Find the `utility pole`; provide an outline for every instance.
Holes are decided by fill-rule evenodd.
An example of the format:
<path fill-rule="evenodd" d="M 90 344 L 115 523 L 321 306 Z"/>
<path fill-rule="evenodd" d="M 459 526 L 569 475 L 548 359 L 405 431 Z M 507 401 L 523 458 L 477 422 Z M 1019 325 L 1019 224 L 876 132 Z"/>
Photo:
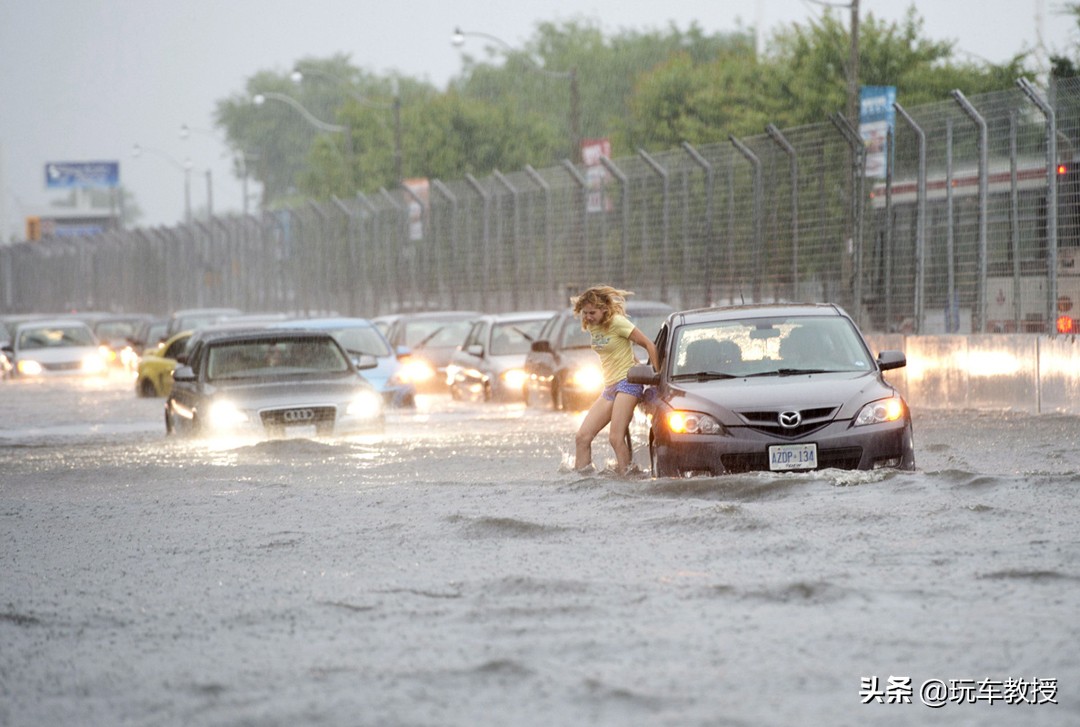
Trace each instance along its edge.
<path fill-rule="evenodd" d="M 859 122 L 859 0 L 851 0 L 851 29 L 850 33 L 851 39 L 848 81 L 848 119 L 857 130 Z"/>

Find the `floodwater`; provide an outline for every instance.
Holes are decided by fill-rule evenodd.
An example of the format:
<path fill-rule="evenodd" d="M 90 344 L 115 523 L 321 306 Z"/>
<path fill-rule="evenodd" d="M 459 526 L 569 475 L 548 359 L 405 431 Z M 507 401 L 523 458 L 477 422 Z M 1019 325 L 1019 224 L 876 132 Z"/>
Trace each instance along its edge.
<path fill-rule="evenodd" d="M 160 399 L 137 399 L 126 379 L 99 382 L 0 382 L 0 725 L 470 726 L 475 725 L 1078 725 L 1080 717 L 1080 418 L 980 412 L 915 412 L 918 471 L 734 476 L 677 480 L 584 478 L 564 468 L 577 418 L 570 414 L 425 398 L 416 412 L 391 413 L 384 436 L 333 441 L 187 442 L 165 438 Z M 610 454 L 597 442 L 597 465 Z"/>

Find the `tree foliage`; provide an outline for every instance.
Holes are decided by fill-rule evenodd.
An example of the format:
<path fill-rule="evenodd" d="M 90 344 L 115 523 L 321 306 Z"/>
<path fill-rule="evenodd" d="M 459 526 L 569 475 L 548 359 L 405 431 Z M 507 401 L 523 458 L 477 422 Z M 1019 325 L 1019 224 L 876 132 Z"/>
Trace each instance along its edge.
<path fill-rule="evenodd" d="M 464 175 L 553 165 L 574 156 L 571 78 L 576 77 L 580 103 L 578 121 L 582 138 L 610 138 L 615 156 L 633 153 L 636 148 L 664 150 L 685 142 L 705 144 L 762 132 L 767 123 L 783 128 L 822 122 L 847 106 L 851 32 L 842 14 L 827 9 L 820 18 L 805 25 L 793 24 L 775 32 L 759 55 L 750 30 L 710 35 L 697 26 L 604 35 L 597 23 L 583 20 L 538 24 L 532 39 L 516 49 L 482 33 L 464 33 L 461 72 L 442 91 L 425 82 L 397 75 L 377 75 L 354 67 L 346 55 L 299 60 L 300 80 L 289 73 L 262 71 L 249 78 L 243 91 L 219 102 L 215 119 L 264 188 L 265 204 L 299 195 L 326 198 L 395 187 L 400 177 L 459 178 Z M 957 60 L 953 42 L 926 39 L 921 20 L 912 7 L 902 22 L 883 22 L 869 14 L 859 23 L 859 85 L 893 85 L 906 107 L 942 100 L 956 87 L 969 94 L 1009 88 L 1020 75 L 1030 75 L 1024 53 L 1001 65 Z M 266 101 L 258 107 L 251 100 L 259 93 L 288 95 L 320 123 L 316 123 L 288 103 Z"/>

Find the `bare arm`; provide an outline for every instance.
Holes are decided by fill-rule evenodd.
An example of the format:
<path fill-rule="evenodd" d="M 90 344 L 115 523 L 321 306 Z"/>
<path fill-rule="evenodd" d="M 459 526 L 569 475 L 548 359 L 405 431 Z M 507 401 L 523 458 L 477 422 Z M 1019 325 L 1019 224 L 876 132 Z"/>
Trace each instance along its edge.
<path fill-rule="evenodd" d="M 630 341 L 643 347 L 647 351 L 650 363 L 655 371 L 659 371 L 659 366 L 656 348 L 652 341 L 647 338 L 639 329 L 635 327 L 629 337 Z"/>

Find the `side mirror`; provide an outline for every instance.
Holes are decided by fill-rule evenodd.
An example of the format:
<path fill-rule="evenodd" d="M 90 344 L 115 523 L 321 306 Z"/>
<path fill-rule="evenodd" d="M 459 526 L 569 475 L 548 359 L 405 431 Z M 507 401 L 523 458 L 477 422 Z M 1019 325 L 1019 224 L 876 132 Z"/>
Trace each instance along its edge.
<path fill-rule="evenodd" d="M 905 367 L 906 365 L 906 356 L 904 352 L 895 350 L 888 350 L 879 352 L 878 357 L 878 363 L 879 367 L 882 371 Z"/>
<path fill-rule="evenodd" d="M 656 385 L 660 383 L 660 375 L 652 369 L 651 364 L 640 364 L 631 367 L 628 372 L 627 381 L 633 384 L 652 385 Z"/>
<path fill-rule="evenodd" d="M 177 382 L 194 382 L 196 378 L 195 374 L 191 367 L 186 365 L 181 365 L 173 370 L 173 379 Z"/>
<path fill-rule="evenodd" d="M 478 344 L 472 344 L 465 349 L 465 352 L 470 355 L 478 357 L 482 357 L 484 353 L 484 349 L 482 345 Z"/>
<path fill-rule="evenodd" d="M 374 355 L 366 354 L 361 354 L 353 359 L 355 367 L 359 370 L 364 370 L 376 368 L 378 364 L 378 360 Z"/>
<path fill-rule="evenodd" d="M 395 350 L 395 356 L 400 360 L 406 358 L 412 354 L 412 349 L 407 346 L 397 346 Z"/>
<path fill-rule="evenodd" d="M 530 348 L 532 352 L 553 354 L 554 351 L 549 340 L 543 339 L 545 340 L 539 340 L 533 341 Z"/>

